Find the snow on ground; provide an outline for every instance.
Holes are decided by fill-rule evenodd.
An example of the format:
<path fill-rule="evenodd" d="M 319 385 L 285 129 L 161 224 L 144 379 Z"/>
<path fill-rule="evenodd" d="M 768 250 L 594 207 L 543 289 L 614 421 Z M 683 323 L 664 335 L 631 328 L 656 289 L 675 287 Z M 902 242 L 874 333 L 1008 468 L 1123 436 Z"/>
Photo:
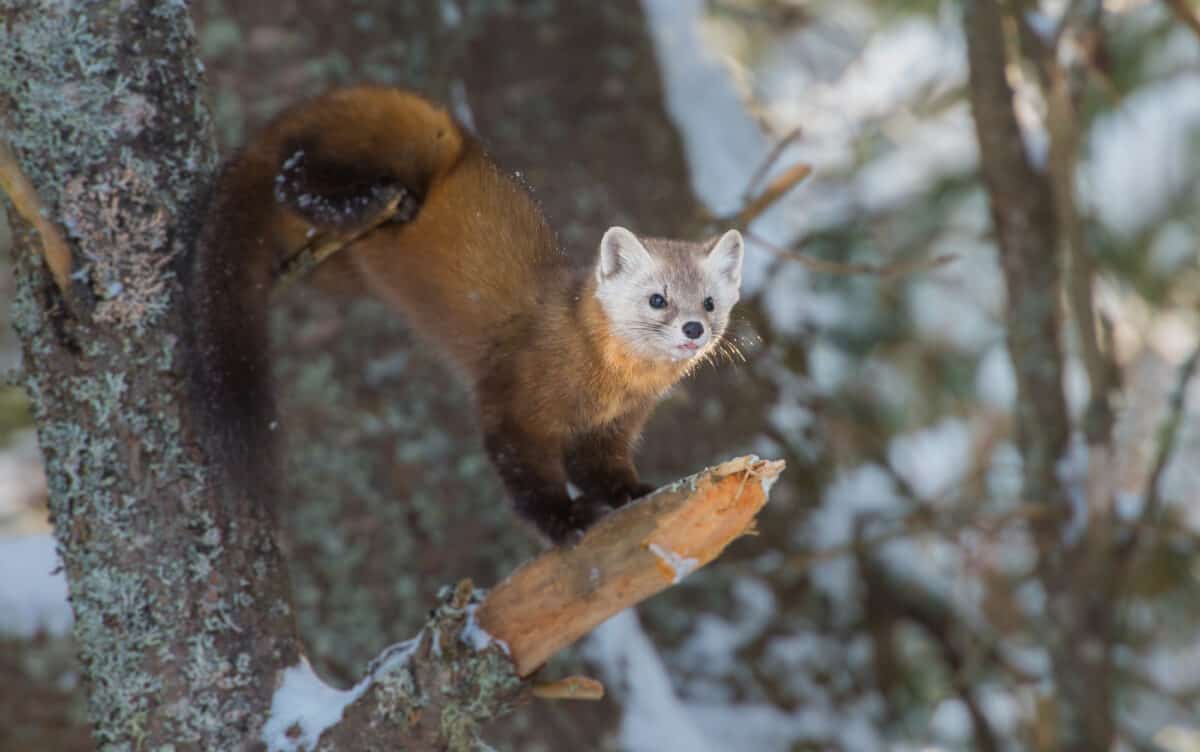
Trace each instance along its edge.
<path fill-rule="evenodd" d="M 583 644 L 583 653 L 601 667 L 606 685 L 615 692 L 625 710 L 621 720 L 620 739 L 624 752 L 721 752 L 722 748 L 714 744 L 697 727 L 690 711 L 675 693 L 668 670 L 659 654 L 642 629 L 634 610 L 626 610 L 608 620 L 591 634 Z"/>
<path fill-rule="evenodd" d="M 0 536 L 44 531 L 46 526 L 44 513 L 34 514 L 30 511 L 40 506 L 46 494 L 46 484 L 36 434 L 31 428 L 12 435 L 0 449 Z"/>
<path fill-rule="evenodd" d="M 605 683 L 621 701 L 623 708 L 619 741 L 623 752 L 728 752 L 732 750 L 753 750 L 757 752 L 788 752 L 800 744 L 838 742 L 845 749 L 867 752 L 884 749 L 875 727 L 883 708 L 877 697 L 835 708 L 824 694 L 819 700 L 789 711 L 764 703 L 684 700 L 675 690 L 668 667 L 642 628 L 634 609 L 619 613 L 593 632 L 583 643 L 584 655 L 601 666 Z M 736 640 L 712 644 L 725 653 L 724 660 L 733 661 Z"/>
<path fill-rule="evenodd" d="M 59 569 L 59 562 L 53 537 L 48 534 L 0 539 L 0 635 L 27 638 L 41 631 L 57 636 L 65 635 L 73 625 L 65 576 Z"/>
<path fill-rule="evenodd" d="M 897 520 L 906 507 L 898 492 L 894 477 L 879 465 L 866 464 L 840 474 L 825 490 L 819 508 L 810 515 L 801 532 L 800 550 L 821 550 L 849 544 L 854 540 L 857 526 L 862 525 L 868 532 L 867 519 L 884 517 Z M 835 599 L 835 602 L 852 601 L 856 592 L 856 574 L 850 556 L 840 556 L 818 562 L 811 568 L 810 575 L 815 585 Z M 845 608 L 852 609 L 851 603 L 845 602 Z"/>
<path fill-rule="evenodd" d="M 1123 100 L 1121 107 L 1101 117 L 1093 127 L 1088 144 L 1089 156 L 1081 171 L 1079 186 L 1085 204 L 1113 231 L 1127 238 L 1161 221 L 1185 190 L 1196 182 L 1196 159 L 1185 156 L 1194 153 L 1192 146 L 1200 135 L 1200 74 L 1191 73 L 1146 85 Z"/>
<path fill-rule="evenodd" d="M 947 418 L 932 427 L 896 437 L 890 443 L 887 456 L 892 469 L 909 484 L 919 498 L 929 501 L 954 501 L 949 494 L 970 468 L 971 440 L 969 428 L 963 419 Z"/>
<path fill-rule="evenodd" d="M 737 604 L 734 610 L 736 617 L 730 621 L 710 613 L 696 614 L 692 632 L 674 654 L 679 665 L 690 667 L 697 675 L 708 677 L 717 681 L 735 673 L 740 662 L 736 653 L 756 639 L 770 626 L 778 614 L 774 595 L 770 588 L 761 582 L 748 578 L 740 578 L 733 584 L 732 593 Z"/>

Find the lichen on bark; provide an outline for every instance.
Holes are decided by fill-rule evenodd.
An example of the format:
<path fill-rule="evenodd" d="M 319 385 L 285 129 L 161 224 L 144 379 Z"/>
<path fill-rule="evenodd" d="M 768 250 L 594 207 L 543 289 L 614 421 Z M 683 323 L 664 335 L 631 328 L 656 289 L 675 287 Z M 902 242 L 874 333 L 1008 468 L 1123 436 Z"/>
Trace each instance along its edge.
<path fill-rule="evenodd" d="M 51 512 L 76 618 L 74 628 L 96 741 L 105 749 L 159 747 L 237 748 L 270 691 L 261 674 L 295 659 L 284 573 L 265 518 L 235 519 L 212 486 L 194 435 L 181 367 L 180 335 L 185 330 L 175 266 L 184 254 L 194 205 L 217 161 L 211 125 L 201 101 L 191 22 L 184 3 L 98 1 L 84 6 L 30 0 L 0 4 L 0 99 L 4 130 L 53 221 L 64 229 L 72 247 L 74 295 L 65 300 L 38 261 L 39 239 L 15 216 L 18 287 L 13 316 L 25 356 L 23 380 L 32 402 L 49 483 Z"/>

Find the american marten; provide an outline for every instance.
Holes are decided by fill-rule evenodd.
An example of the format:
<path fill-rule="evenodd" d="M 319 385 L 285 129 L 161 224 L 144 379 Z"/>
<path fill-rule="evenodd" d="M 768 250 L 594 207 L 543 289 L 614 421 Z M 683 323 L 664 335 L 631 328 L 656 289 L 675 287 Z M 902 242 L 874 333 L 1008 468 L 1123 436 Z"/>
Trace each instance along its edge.
<path fill-rule="evenodd" d="M 315 232 L 345 230 L 362 224 L 382 207 L 400 198 L 397 217 L 362 236 L 333 259 L 352 268 L 364 287 L 403 313 L 415 331 L 445 354 L 473 389 L 487 450 L 519 513 L 554 544 L 570 540 L 606 512 L 654 489 L 640 480 L 631 458 L 632 445 L 656 402 L 676 381 L 715 351 L 739 296 L 743 241 L 735 229 L 703 244 L 642 237 L 618 226 L 605 231 L 593 264 L 573 269 L 537 204 L 519 182 L 497 168 L 478 141 L 441 108 L 413 93 L 376 86 L 357 86 L 333 91 L 285 110 L 227 164 L 216 183 L 190 268 L 196 385 L 217 462 L 228 470 L 238 495 L 275 495 L 272 465 L 275 412 L 269 384 L 267 298 L 280 262 Z M 571 498 L 568 480 L 580 494 Z"/>

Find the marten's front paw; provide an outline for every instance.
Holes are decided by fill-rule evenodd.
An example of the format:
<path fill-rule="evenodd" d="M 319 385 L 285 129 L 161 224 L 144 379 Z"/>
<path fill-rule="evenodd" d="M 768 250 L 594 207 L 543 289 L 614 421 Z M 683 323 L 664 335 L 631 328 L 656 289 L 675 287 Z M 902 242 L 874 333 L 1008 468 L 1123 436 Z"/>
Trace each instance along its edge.
<path fill-rule="evenodd" d="M 633 487 L 631 498 L 634 499 L 638 499 L 653 493 L 659 489 L 656 485 L 642 482 L 640 482 Z"/>
<path fill-rule="evenodd" d="M 569 545 L 578 542 L 587 530 L 598 520 L 611 511 L 612 507 L 602 501 L 583 496 L 550 509 L 546 509 L 533 520 L 540 531 L 555 545 Z"/>
<path fill-rule="evenodd" d="M 633 501 L 656 491 L 657 487 L 651 484 L 639 482 L 629 485 L 620 487 L 608 498 L 608 503 L 614 510 L 622 507 Z"/>

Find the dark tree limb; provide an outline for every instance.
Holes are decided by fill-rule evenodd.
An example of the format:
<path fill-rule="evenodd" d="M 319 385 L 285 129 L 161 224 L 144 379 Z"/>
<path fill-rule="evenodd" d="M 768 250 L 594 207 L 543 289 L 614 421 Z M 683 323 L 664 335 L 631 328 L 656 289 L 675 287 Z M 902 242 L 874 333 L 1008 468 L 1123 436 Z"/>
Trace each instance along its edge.
<path fill-rule="evenodd" d="M 1015 368 L 1018 386 L 1017 430 L 1024 463 L 1026 497 L 1051 502 L 1060 498 L 1054 465 L 1066 454 L 1069 426 L 1062 382 L 1061 316 L 1058 305 L 1060 275 L 1056 257 L 1058 239 L 1052 191 L 1046 178 L 1031 164 L 1013 107 L 1014 93 L 1006 77 L 1007 56 L 1004 32 L 1006 18 L 995 0 L 975 0 L 967 5 L 965 22 L 970 70 L 970 97 L 979 147 L 981 168 L 990 199 L 990 208 L 1000 250 L 1000 260 L 1009 298 L 1006 318 L 1009 349 Z"/>
<path fill-rule="evenodd" d="M 974 0 L 966 5 L 965 18 L 971 103 L 980 153 L 980 164 L 989 199 L 1008 296 L 1007 337 L 1018 389 L 1015 407 L 1017 442 L 1023 460 L 1023 496 L 1061 511 L 1033 526 L 1039 551 L 1038 573 L 1047 592 L 1048 644 L 1058 695 L 1057 748 L 1079 752 L 1109 748 L 1114 738 L 1111 641 L 1115 624 L 1107 524 L 1089 523 L 1089 497 L 1087 479 L 1076 477 L 1084 468 L 1073 466 L 1068 451 L 1071 430 L 1063 389 L 1063 354 L 1060 338 L 1062 317 L 1058 301 L 1062 291 L 1058 252 L 1062 231 L 1051 178 L 1037 170 L 1028 155 L 1013 105 L 1014 92 L 1006 76 L 1012 60 L 1004 30 L 1019 27 L 997 0 Z"/>

